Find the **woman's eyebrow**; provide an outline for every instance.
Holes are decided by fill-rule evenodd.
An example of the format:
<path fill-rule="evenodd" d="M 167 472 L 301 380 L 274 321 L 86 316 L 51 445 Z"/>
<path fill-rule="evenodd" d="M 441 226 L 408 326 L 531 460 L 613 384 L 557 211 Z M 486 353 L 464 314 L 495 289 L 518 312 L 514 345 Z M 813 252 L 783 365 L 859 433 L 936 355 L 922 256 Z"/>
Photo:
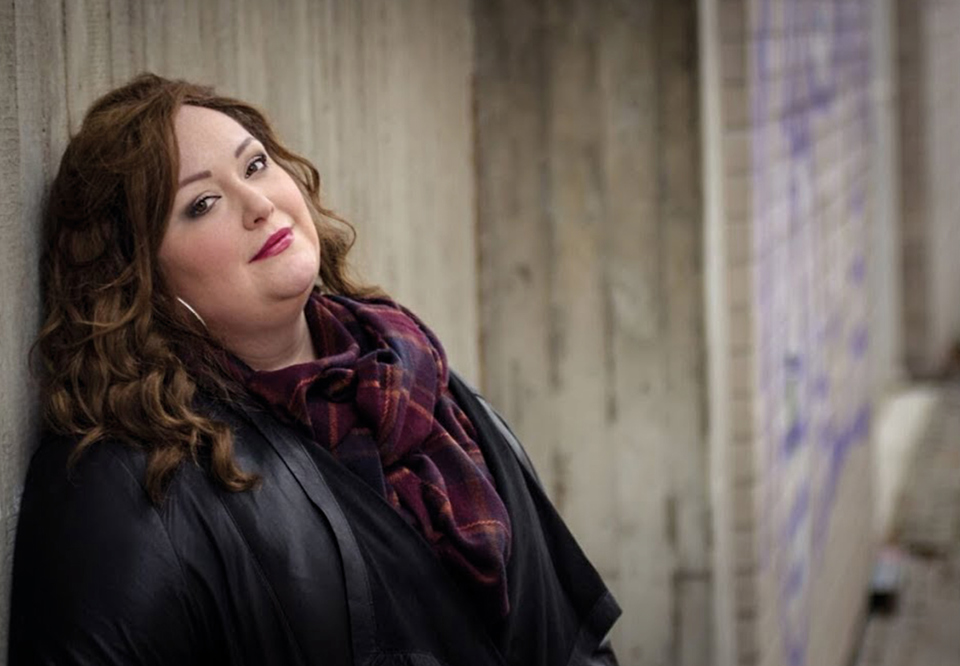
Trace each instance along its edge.
<path fill-rule="evenodd" d="M 178 190 L 188 184 L 201 179 L 210 177 L 212 174 L 208 169 L 207 171 L 203 171 L 190 176 L 180 181 L 178 185 Z"/>
<path fill-rule="evenodd" d="M 183 187 L 188 184 L 201 179 L 212 176 L 211 172 L 208 169 L 207 171 L 203 171 L 188 177 L 179 182 L 178 189 Z M 254 140 L 254 136 L 248 136 L 240 143 L 235 152 L 235 157 L 239 158 L 244 149 Z"/>
<path fill-rule="evenodd" d="M 235 153 L 235 157 L 239 158 L 241 154 L 246 147 L 254 138 L 253 136 L 249 136 L 243 140 L 236 150 Z"/>

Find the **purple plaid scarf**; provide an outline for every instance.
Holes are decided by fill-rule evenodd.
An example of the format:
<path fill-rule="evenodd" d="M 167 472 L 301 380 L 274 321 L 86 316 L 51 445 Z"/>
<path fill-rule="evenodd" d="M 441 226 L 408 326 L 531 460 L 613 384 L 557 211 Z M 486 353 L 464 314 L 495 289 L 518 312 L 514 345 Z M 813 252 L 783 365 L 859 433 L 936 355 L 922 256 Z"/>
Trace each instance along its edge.
<path fill-rule="evenodd" d="M 409 311 L 386 299 L 361 301 L 314 293 L 304 310 L 319 360 L 274 371 L 245 371 L 246 387 L 281 413 L 308 427 L 317 443 L 329 449 L 336 459 L 382 495 L 427 541 L 443 563 L 483 597 L 483 606 L 505 616 L 509 611 L 506 576 L 511 540 L 510 519 L 476 442 L 475 429 L 448 392 L 448 366 L 443 348 L 432 332 Z"/>

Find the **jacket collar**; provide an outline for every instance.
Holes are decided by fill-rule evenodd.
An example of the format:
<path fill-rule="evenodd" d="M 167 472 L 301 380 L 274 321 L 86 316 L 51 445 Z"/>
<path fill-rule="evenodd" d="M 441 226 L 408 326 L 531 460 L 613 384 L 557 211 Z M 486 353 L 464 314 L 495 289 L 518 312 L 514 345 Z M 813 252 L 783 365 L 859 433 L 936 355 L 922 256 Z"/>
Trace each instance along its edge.
<path fill-rule="evenodd" d="M 293 475 L 309 499 L 326 517 L 337 542 L 343 567 L 350 620 L 354 663 L 359 665 L 367 662 L 376 644 L 376 637 L 373 598 L 363 558 L 355 536 L 342 509 L 308 451 L 307 444 L 300 434 L 261 409 L 246 409 L 244 414 L 270 444 Z"/>

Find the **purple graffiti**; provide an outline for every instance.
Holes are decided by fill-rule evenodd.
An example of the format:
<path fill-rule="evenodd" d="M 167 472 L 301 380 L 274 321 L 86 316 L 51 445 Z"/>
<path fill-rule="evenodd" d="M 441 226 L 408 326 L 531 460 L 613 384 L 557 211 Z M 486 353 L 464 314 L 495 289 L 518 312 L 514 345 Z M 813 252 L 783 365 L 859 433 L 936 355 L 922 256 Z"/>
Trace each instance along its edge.
<path fill-rule="evenodd" d="M 783 541 L 788 542 L 792 540 L 796 535 L 802 522 L 806 519 L 809 511 L 810 497 L 810 487 L 808 483 L 804 483 L 798 492 L 796 496 L 784 528 Z"/>
<path fill-rule="evenodd" d="M 856 327 L 850 338 L 850 352 L 853 357 L 857 359 L 863 358 L 867 354 L 869 339 L 869 331 L 866 323 L 862 323 Z"/>
<path fill-rule="evenodd" d="M 850 282 L 856 285 L 862 285 L 866 276 L 866 261 L 863 253 L 858 253 L 851 262 L 849 273 L 849 278 Z M 859 207 L 862 212 L 862 201 L 854 201 L 854 206 Z"/>
<path fill-rule="evenodd" d="M 862 239 L 865 233 L 866 178 L 844 179 L 843 203 L 850 234 L 828 238 L 823 232 L 819 199 L 824 192 L 836 197 L 835 189 L 815 167 L 821 120 L 829 127 L 842 122 L 843 131 L 835 130 L 825 141 L 839 141 L 840 174 L 858 164 L 872 132 L 869 87 L 869 0 L 835 0 L 813 4 L 799 0 L 778 0 L 782 25 L 773 26 L 773 0 L 760 0 L 756 7 L 751 80 L 754 269 L 757 353 L 756 380 L 760 427 L 758 435 L 762 496 L 758 543 L 762 574 L 776 576 L 781 650 L 789 666 L 806 666 L 810 613 L 809 581 L 816 577 L 836 493 L 850 450 L 868 436 L 870 417 L 865 364 L 869 349 L 868 327 L 850 302 L 864 301 L 867 266 L 863 249 L 851 248 L 847 238 Z M 856 94 L 853 121 L 838 103 L 839 91 Z M 836 411 L 848 396 L 861 403 L 850 413 Z"/>

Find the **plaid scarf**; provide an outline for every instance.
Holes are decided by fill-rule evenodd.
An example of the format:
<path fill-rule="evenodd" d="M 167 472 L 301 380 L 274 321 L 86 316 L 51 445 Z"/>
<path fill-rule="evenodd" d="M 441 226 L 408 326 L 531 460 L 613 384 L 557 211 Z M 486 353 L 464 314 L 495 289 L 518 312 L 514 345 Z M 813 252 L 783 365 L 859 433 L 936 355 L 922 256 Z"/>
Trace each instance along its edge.
<path fill-rule="evenodd" d="M 244 371 L 247 389 L 265 399 L 279 413 L 308 427 L 315 441 L 385 498 L 426 540 L 442 562 L 481 596 L 483 606 L 504 616 L 509 612 L 506 576 L 511 540 L 510 519 L 476 442 L 475 429 L 448 392 L 448 365 L 442 346 L 431 331 L 410 312 L 385 298 L 362 301 L 313 293 L 305 310 L 318 360 L 273 371 Z"/>

